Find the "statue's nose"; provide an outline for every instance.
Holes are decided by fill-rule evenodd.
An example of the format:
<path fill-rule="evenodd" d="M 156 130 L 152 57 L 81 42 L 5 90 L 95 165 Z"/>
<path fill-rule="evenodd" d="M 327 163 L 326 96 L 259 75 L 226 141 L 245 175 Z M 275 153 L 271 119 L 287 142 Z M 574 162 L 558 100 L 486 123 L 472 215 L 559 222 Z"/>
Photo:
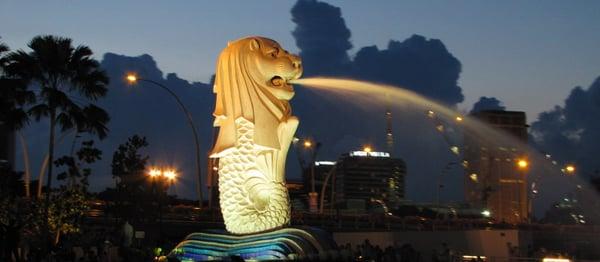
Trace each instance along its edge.
<path fill-rule="evenodd" d="M 295 68 L 301 68 L 302 65 L 300 60 L 294 60 L 292 63 Z"/>

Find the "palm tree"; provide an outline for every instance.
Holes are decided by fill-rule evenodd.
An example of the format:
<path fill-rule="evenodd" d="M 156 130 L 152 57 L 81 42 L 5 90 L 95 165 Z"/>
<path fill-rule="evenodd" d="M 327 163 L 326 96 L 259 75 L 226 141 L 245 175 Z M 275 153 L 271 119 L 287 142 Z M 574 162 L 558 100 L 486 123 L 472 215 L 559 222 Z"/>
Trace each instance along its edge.
<path fill-rule="evenodd" d="M 27 46 L 33 51 L 28 53 L 21 50 L 12 52 L 6 56 L 5 72 L 10 77 L 23 80 L 30 86 L 40 88 L 36 95 L 36 100 L 28 110 L 28 114 L 39 121 L 43 118 L 49 118 L 49 134 L 48 155 L 49 163 L 47 171 L 46 194 L 46 213 L 48 208 L 52 183 L 52 172 L 56 131 L 58 125 L 62 132 L 72 129 L 97 135 L 101 139 L 105 137 L 108 131 L 106 125 L 109 120 L 108 114 L 101 108 L 91 103 L 106 95 L 109 80 L 105 72 L 100 69 L 98 61 L 92 58 L 92 52 L 90 48 L 82 45 L 74 47 L 71 39 L 49 35 L 34 37 Z"/>
<path fill-rule="evenodd" d="M 10 132 L 12 130 L 17 130 L 23 127 L 29 120 L 26 110 L 24 108 L 25 104 L 32 103 L 35 99 L 34 93 L 28 90 L 25 82 L 21 79 L 8 77 L 5 73 L 5 67 L 7 63 L 7 59 L 5 55 L 9 50 L 8 46 L 0 42 L 0 128 Z M 30 197 L 30 190 L 29 186 L 30 178 L 30 174 L 27 165 L 24 179 L 25 179 L 24 187 L 26 196 Z"/>

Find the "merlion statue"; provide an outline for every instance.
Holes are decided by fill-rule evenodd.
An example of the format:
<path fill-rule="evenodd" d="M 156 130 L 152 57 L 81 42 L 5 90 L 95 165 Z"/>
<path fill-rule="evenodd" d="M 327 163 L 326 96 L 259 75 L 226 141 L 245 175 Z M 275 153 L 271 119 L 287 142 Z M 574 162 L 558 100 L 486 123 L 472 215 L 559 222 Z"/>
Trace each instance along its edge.
<path fill-rule="evenodd" d="M 218 177 L 220 205 L 227 231 L 236 234 L 258 233 L 288 225 L 290 220 L 290 204 L 285 182 L 284 172 L 287 153 L 299 122 L 296 117 L 292 116 L 289 101 L 294 95 L 294 91 L 287 81 L 299 78 L 302 73 L 301 61 L 299 57 L 288 53 L 275 41 L 261 37 L 247 37 L 229 43 L 219 56 L 214 87 L 216 102 L 214 113 L 214 126 L 220 127 L 217 139 L 210 157 L 219 158 Z"/>

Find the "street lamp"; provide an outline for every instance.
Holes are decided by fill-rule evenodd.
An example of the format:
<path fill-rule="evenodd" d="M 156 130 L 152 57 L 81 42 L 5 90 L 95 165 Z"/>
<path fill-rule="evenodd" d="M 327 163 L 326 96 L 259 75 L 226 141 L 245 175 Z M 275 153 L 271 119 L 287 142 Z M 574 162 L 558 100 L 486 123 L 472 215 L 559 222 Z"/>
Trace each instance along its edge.
<path fill-rule="evenodd" d="M 315 190 L 315 167 L 316 155 L 321 144 L 318 142 L 314 143 L 310 140 L 306 139 L 303 144 L 306 150 L 311 150 L 312 155 L 310 167 L 311 179 L 311 190 L 308 195 L 309 195 L 309 210 L 312 214 L 318 212 L 318 194 Z"/>
<path fill-rule="evenodd" d="M 147 79 L 141 78 L 135 74 L 130 73 L 126 75 L 126 80 L 132 85 L 134 85 L 141 81 L 147 82 L 159 87 L 168 92 L 176 101 L 186 116 L 189 125 L 192 131 L 195 144 L 196 158 L 195 156 L 196 172 L 196 189 L 199 200 L 199 207 L 202 208 L 203 206 L 203 198 L 201 184 L 201 175 L 200 152 L 200 145 L 198 137 L 197 130 L 194 124 L 193 119 L 191 113 L 187 109 L 179 98 L 175 93 L 165 86 L 155 81 Z"/>
<path fill-rule="evenodd" d="M 527 196 L 529 195 L 529 191 L 527 190 L 527 186 L 525 182 L 526 180 L 517 177 L 517 181 L 521 182 L 522 180 L 522 186 L 518 186 L 517 191 L 517 199 L 519 204 L 518 206 L 519 208 L 518 213 L 521 214 L 527 214 L 527 219 L 530 219 L 531 215 L 531 211 L 532 203 L 530 198 L 528 196 L 529 200 L 525 203 L 526 207 L 525 205 L 526 210 L 524 211 L 522 206 L 523 204 L 521 201 L 522 195 Z M 525 173 L 529 166 L 529 163 L 527 159 L 522 158 L 517 160 L 517 167 L 518 169 L 523 171 L 523 176 L 525 176 Z"/>
<path fill-rule="evenodd" d="M 576 169 L 574 165 L 568 164 L 566 167 L 565 165 L 564 172 L 570 175 L 573 175 L 575 173 Z"/>
<path fill-rule="evenodd" d="M 519 159 L 517 162 L 517 164 L 518 168 L 523 170 L 524 169 L 528 168 L 529 164 L 530 163 L 526 160 L 524 159 Z"/>

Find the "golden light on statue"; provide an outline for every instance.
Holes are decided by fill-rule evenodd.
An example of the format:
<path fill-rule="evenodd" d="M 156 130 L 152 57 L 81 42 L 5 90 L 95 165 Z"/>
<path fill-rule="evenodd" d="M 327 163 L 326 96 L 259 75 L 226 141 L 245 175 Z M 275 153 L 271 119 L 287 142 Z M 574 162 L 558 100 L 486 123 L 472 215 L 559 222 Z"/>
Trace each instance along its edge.
<path fill-rule="evenodd" d="M 285 183 L 285 160 L 299 122 L 298 118 L 292 115 L 289 101 L 295 94 L 293 87 L 289 84 L 290 80 L 298 79 L 303 72 L 300 58 L 287 52 L 275 41 L 261 37 L 247 37 L 229 43 L 219 56 L 217 65 L 213 91 L 216 95 L 214 115 L 214 126 L 220 129 L 210 156 L 219 159 L 218 174 L 220 205 L 226 229 L 233 234 L 246 234 L 262 232 L 289 225 L 291 216 L 291 210 L 288 193 Z M 304 140 L 303 145 L 307 150 L 315 145 L 311 140 Z"/>
<path fill-rule="evenodd" d="M 137 75 L 136 75 L 132 73 L 128 73 L 126 77 L 126 80 L 130 83 L 128 84 L 132 84 L 132 85 L 137 83 L 138 79 Z"/>
<path fill-rule="evenodd" d="M 528 161 L 524 159 L 520 159 L 517 161 L 517 165 L 519 169 L 526 169 L 529 165 Z"/>

